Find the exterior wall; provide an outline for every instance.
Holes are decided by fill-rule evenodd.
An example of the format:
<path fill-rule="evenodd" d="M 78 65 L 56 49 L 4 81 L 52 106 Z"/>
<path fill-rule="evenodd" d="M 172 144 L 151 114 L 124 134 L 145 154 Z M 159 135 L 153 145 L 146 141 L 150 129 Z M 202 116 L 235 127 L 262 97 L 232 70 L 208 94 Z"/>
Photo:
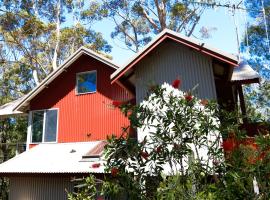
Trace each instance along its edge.
<path fill-rule="evenodd" d="M 216 99 L 216 92 L 213 72 L 212 67 L 212 58 L 208 56 L 202 54 L 189 48 L 171 41 L 166 41 L 161 44 L 154 50 L 145 58 L 140 62 L 136 65 L 135 74 L 136 96 L 137 102 L 141 102 L 146 95 L 149 84 L 153 83 L 158 84 L 162 84 L 165 82 L 170 83 L 178 77 L 182 80 L 181 89 L 185 91 L 191 90 L 194 86 L 198 84 L 197 90 L 196 90 L 198 97 L 212 99 Z"/>
<path fill-rule="evenodd" d="M 11 177 L 10 180 L 10 192 L 9 199 L 12 200 L 63 200 L 67 199 L 67 195 L 66 190 L 70 192 L 73 191 L 73 185 L 69 177 L 34 177 L 36 176 L 30 177 L 20 176 L 18 177 Z"/>
<path fill-rule="evenodd" d="M 121 127 L 128 125 L 128 121 L 120 111 L 112 105 L 112 100 L 126 100 L 131 98 L 126 91 L 116 84 L 110 84 L 110 75 L 115 71 L 112 68 L 88 56 L 83 55 L 68 68 L 66 72 L 64 72 L 59 76 L 45 89 L 36 97 L 30 102 L 30 110 L 38 110 L 43 109 L 58 108 L 58 143 L 67 142 L 78 142 L 98 140 L 104 140 L 108 135 L 113 133 L 117 135 L 121 135 Z M 91 71 L 92 70 L 97 70 L 97 92 L 88 94 L 76 95 L 75 91 L 76 83 L 76 73 L 87 71 Z"/>

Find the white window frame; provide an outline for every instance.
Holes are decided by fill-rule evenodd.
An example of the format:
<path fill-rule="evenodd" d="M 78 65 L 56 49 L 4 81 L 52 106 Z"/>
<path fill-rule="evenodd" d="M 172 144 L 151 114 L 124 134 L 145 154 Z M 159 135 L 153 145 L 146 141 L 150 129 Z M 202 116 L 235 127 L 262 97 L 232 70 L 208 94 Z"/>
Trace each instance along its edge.
<path fill-rule="evenodd" d="M 97 70 L 90 70 L 92 71 L 87 71 L 76 73 L 76 86 L 75 91 L 76 95 L 90 94 L 98 92 L 97 91 L 97 76 L 98 78 L 97 74 Z M 87 92 L 79 93 L 78 90 L 78 76 L 82 74 L 87 74 L 90 73 L 95 73 L 96 75 L 96 90 L 91 92 Z"/>
<path fill-rule="evenodd" d="M 59 108 L 50 108 L 52 109 L 48 109 L 34 110 L 30 111 L 29 116 L 29 120 L 30 126 L 29 124 L 30 129 L 29 131 L 30 133 L 29 144 L 33 144 L 48 143 L 58 143 L 58 134 L 59 118 Z M 56 141 L 49 142 L 45 142 L 44 140 L 45 136 L 44 132 L 45 130 L 46 119 L 46 115 L 47 111 L 49 111 L 50 110 L 56 110 L 57 112 L 57 117 L 56 134 Z M 43 114 L 43 124 L 42 137 L 42 141 L 40 142 L 32 142 L 32 131 L 33 125 L 32 127 L 33 123 L 33 112 L 39 112 L 37 111 L 41 111 L 45 112 Z"/>

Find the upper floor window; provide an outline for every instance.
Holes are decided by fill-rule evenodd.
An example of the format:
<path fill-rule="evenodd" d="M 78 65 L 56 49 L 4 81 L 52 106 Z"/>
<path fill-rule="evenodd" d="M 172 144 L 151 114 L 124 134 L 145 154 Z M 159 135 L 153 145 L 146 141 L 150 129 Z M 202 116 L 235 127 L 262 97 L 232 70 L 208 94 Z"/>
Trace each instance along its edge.
<path fill-rule="evenodd" d="M 58 119 L 58 110 L 54 109 L 50 110 L 32 111 L 31 136 L 31 141 L 32 143 L 49 142 L 56 142 L 57 129 Z"/>
<path fill-rule="evenodd" d="M 92 93 L 96 92 L 97 72 L 95 71 L 87 71 L 89 72 L 85 72 L 77 73 L 76 78 L 77 83 L 76 84 L 76 93 L 79 94 Z"/>

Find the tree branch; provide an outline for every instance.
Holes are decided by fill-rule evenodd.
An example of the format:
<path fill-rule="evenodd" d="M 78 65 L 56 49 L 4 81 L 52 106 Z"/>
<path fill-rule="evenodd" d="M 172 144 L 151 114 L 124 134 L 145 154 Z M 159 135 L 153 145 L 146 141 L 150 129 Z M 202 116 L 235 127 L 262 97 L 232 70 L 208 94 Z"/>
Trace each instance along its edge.
<path fill-rule="evenodd" d="M 158 29 L 158 27 L 154 21 L 147 13 L 144 8 L 143 11 L 143 15 L 150 24 L 152 25 L 154 29 Z"/>
<path fill-rule="evenodd" d="M 185 16 L 185 17 L 182 21 L 182 22 L 176 30 L 178 32 L 179 32 L 181 28 L 182 28 L 189 18 L 193 16 L 193 14 L 195 14 L 198 9 L 194 9 L 189 15 Z"/>

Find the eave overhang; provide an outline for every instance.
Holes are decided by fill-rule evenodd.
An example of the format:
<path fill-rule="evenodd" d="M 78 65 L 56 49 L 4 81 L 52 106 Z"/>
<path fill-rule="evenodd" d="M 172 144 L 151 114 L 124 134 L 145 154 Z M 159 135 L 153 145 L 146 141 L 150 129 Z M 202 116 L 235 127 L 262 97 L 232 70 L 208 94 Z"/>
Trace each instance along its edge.
<path fill-rule="evenodd" d="M 243 61 L 242 60 L 239 64 L 239 67 L 235 68 L 234 68 L 232 76 L 231 81 L 233 84 L 246 84 L 259 83 L 260 81 L 260 75 L 254 70 L 252 68 L 247 62 Z"/>

